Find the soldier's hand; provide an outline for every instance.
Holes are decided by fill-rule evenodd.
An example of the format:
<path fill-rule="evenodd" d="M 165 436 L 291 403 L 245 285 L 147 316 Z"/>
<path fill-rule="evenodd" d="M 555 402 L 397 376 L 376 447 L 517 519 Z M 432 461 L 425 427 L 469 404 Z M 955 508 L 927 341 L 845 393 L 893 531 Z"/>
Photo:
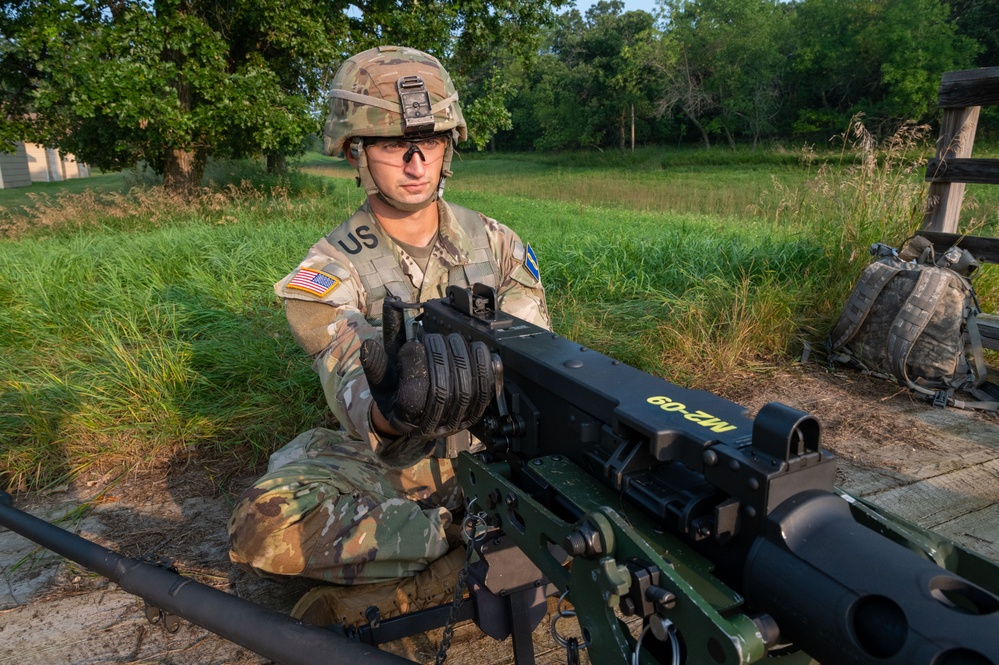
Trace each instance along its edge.
<path fill-rule="evenodd" d="M 383 345 L 374 340 L 367 340 L 362 344 L 360 357 L 374 400 L 391 427 L 414 438 L 429 439 L 445 436 L 470 427 L 480 419 L 491 399 L 494 388 L 494 373 L 491 356 L 486 345 L 480 342 L 468 343 L 460 334 L 428 334 L 419 342 L 405 340 L 402 310 L 389 306 L 383 309 Z"/>

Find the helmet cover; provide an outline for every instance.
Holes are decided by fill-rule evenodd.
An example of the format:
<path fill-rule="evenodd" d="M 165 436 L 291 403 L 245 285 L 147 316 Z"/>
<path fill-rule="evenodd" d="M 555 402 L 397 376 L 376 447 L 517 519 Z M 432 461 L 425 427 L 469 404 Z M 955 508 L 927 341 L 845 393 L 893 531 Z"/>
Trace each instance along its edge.
<path fill-rule="evenodd" d="M 457 142 L 467 138 L 466 124 L 458 104 L 458 95 L 449 74 L 435 57 L 416 49 L 397 46 L 380 46 L 355 55 L 345 61 L 334 77 L 330 99 L 330 110 L 324 127 L 324 140 L 326 155 L 334 156 L 346 149 L 352 137 L 402 137 L 413 134 L 413 127 L 408 125 L 401 102 L 400 81 L 412 81 L 415 76 L 424 83 L 429 97 L 429 111 L 433 121 L 432 129 L 427 123 L 425 134 L 457 130 L 452 136 Z"/>

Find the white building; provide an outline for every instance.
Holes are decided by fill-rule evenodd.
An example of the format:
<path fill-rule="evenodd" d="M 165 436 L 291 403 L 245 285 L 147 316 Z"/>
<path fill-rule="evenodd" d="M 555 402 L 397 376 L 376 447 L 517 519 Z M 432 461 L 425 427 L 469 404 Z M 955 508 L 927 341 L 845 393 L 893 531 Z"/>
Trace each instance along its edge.
<path fill-rule="evenodd" d="M 57 150 L 36 144 L 18 142 L 15 153 L 0 153 L 0 189 L 27 186 L 34 182 L 53 182 L 73 178 L 90 177 L 89 165 L 77 161 L 74 155 L 59 155 Z"/>
<path fill-rule="evenodd" d="M 64 155 L 62 161 L 62 174 L 65 179 L 85 177 L 90 177 L 89 165 L 77 161 L 74 155 Z"/>
<path fill-rule="evenodd" d="M 0 153 L 0 189 L 30 186 L 32 181 L 24 142 L 18 142 L 13 153 Z"/>
<path fill-rule="evenodd" d="M 32 182 L 44 182 L 59 181 L 63 179 L 62 161 L 59 157 L 56 150 L 39 145 L 30 143 L 25 145 Z"/>

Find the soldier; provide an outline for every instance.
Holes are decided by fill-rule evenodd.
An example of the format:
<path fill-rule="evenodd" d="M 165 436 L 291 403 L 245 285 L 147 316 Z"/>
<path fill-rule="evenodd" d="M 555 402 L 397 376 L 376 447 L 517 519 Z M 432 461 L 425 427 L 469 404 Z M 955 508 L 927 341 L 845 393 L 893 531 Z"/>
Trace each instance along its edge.
<path fill-rule="evenodd" d="M 294 608 L 293 615 L 316 624 L 362 622 L 364 608 L 378 604 L 384 618 L 449 599 L 463 556 L 458 544 L 454 513 L 463 508 L 450 457 L 469 439 L 465 428 L 480 416 L 485 404 L 468 393 L 493 381 L 488 352 L 458 339 L 413 341 L 386 355 L 382 341 L 382 307 L 386 296 L 414 303 L 444 296 L 447 286 L 483 283 L 496 288 L 501 309 L 549 329 L 550 324 L 535 254 L 512 230 L 483 215 L 442 200 L 456 141 L 466 139 L 466 127 L 451 78 L 435 57 L 407 47 L 383 46 L 355 55 L 345 62 L 334 79 L 324 136 L 327 155 L 345 154 L 368 198 L 357 212 L 316 243 L 293 272 L 276 284 L 294 338 L 312 359 L 329 405 L 342 429 L 315 429 L 303 433 L 271 456 L 267 472 L 239 499 L 229 523 L 232 561 L 263 575 L 308 577 L 330 583 L 310 590 Z M 445 382 L 443 394 L 429 395 L 427 376 L 440 356 L 465 370 L 464 381 Z"/>

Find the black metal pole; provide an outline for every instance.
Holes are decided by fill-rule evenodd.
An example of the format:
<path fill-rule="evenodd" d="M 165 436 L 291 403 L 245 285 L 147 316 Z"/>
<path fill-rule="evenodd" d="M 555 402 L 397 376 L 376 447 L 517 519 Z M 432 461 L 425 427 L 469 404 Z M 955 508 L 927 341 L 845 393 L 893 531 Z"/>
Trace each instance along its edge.
<path fill-rule="evenodd" d="M 289 616 L 226 593 L 160 567 L 123 556 L 13 507 L 10 495 L 0 490 L 0 524 L 32 541 L 96 572 L 116 583 L 124 590 L 140 597 L 161 610 L 177 615 L 224 638 L 283 665 L 357 665 L 412 665 L 412 661 L 345 637 L 325 628 L 307 625 Z"/>

